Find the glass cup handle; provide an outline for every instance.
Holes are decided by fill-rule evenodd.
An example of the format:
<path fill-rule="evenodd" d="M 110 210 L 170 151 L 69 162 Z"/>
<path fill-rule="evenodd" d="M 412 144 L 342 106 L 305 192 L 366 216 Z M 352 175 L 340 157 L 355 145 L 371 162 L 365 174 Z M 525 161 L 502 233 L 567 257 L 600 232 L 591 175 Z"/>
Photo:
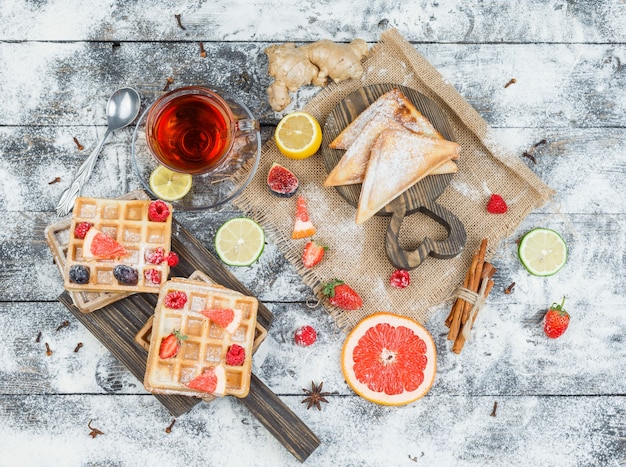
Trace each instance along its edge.
<path fill-rule="evenodd" d="M 250 119 L 240 119 L 235 122 L 235 136 L 239 136 L 260 131 L 260 125 L 258 120 Z"/>

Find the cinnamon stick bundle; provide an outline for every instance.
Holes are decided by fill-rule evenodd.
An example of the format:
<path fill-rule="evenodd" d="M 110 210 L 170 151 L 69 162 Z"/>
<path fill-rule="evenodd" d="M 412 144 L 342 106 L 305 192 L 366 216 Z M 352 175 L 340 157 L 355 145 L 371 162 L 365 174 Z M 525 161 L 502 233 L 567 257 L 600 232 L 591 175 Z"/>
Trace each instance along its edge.
<path fill-rule="evenodd" d="M 476 319 L 477 313 L 471 316 L 471 313 L 474 303 L 461 297 L 457 297 L 448 316 L 445 321 L 446 326 L 449 327 L 448 339 L 454 342 L 452 349 L 456 354 L 460 353 Z M 485 298 L 488 296 L 494 285 L 492 278 L 497 269 L 490 263 L 485 261 L 485 256 L 488 242 L 487 239 L 482 239 L 479 250 L 473 256 L 471 264 L 464 279 L 462 287 L 463 288 L 476 293 L 482 292 Z"/>

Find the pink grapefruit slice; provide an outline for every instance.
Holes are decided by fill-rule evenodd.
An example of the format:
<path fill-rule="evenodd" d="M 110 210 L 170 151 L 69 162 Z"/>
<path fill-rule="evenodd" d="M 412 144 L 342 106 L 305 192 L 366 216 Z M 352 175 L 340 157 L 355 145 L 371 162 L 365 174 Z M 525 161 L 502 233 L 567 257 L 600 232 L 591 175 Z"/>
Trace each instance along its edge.
<path fill-rule="evenodd" d="M 240 309 L 213 308 L 201 311 L 202 314 L 230 334 L 234 334 L 241 323 L 242 319 L 242 313 Z"/>
<path fill-rule="evenodd" d="M 409 318 L 386 312 L 380 312 L 370 315 L 359 322 L 346 338 L 342 351 L 342 370 L 345 380 L 354 392 L 365 399 L 378 404 L 396 406 L 409 404 L 424 396 L 430 389 L 433 383 L 436 371 L 436 349 L 433 339 L 426 329 L 416 321 Z"/>
<path fill-rule="evenodd" d="M 215 367 L 210 367 L 204 370 L 204 372 L 186 384 L 187 387 L 199 391 L 220 396 L 225 395 L 226 379 L 224 366 L 220 364 Z"/>
<path fill-rule="evenodd" d="M 83 246 L 83 257 L 87 259 L 113 259 L 124 256 L 129 253 L 121 244 L 111 237 L 92 227 L 89 230 L 85 236 Z"/>

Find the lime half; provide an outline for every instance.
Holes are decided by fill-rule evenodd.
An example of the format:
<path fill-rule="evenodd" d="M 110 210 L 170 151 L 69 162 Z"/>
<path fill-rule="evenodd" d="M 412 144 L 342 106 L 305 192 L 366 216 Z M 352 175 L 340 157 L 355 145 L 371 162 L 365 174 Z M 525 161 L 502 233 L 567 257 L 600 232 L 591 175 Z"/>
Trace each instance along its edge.
<path fill-rule="evenodd" d="M 261 254 L 265 245 L 265 235 L 263 230 L 254 220 L 244 217 L 230 219 L 222 225 L 218 230 L 215 237 L 215 245 L 216 251 L 221 260 L 225 263 L 232 266 L 247 266 L 255 262 Z"/>
<path fill-rule="evenodd" d="M 566 244 L 562 236 L 553 230 L 544 228 L 537 228 L 530 231 L 523 236 L 519 244 L 518 251 L 518 256 L 521 262 L 530 274 L 537 276 L 550 276 L 556 273 L 563 267 L 566 262 L 568 253 Z"/>
<path fill-rule="evenodd" d="M 161 199 L 167 201 L 173 201 L 184 197 L 190 190 L 192 186 L 192 175 L 175 172 L 163 166 L 159 165 L 153 171 L 150 176 L 149 181 L 150 187 L 154 194 Z"/>

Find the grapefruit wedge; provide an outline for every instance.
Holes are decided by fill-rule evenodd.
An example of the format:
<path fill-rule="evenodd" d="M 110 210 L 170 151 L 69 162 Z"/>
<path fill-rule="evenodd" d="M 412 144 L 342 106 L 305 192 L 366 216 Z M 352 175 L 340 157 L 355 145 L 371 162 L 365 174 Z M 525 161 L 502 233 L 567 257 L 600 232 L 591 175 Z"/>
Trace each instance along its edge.
<path fill-rule="evenodd" d="M 214 308 L 201 311 L 200 313 L 229 333 L 233 335 L 241 323 L 242 319 L 242 313 L 240 309 L 234 309 Z"/>
<path fill-rule="evenodd" d="M 416 321 L 409 318 L 386 312 L 380 312 L 370 315 L 359 322 L 346 338 L 342 351 L 342 370 L 345 380 L 354 392 L 365 399 L 378 404 L 397 406 L 409 404 L 424 396 L 429 390 L 434 380 L 436 369 L 436 349 L 433 339 L 426 329 Z"/>
<path fill-rule="evenodd" d="M 202 373 L 186 384 L 187 387 L 199 391 L 220 396 L 225 395 L 226 381 L 225 370 L 223 366 L 220 364 L 215 367 L 209 367 Z"/>
<path fill-rule="evenodd" d="M 85 236 L 83 247 L 83 257 L 87 259 L 113 259 L 124 256 L 129 253 L 121 244 L 111 237 L 92 227 L 89 230 Z"/>

